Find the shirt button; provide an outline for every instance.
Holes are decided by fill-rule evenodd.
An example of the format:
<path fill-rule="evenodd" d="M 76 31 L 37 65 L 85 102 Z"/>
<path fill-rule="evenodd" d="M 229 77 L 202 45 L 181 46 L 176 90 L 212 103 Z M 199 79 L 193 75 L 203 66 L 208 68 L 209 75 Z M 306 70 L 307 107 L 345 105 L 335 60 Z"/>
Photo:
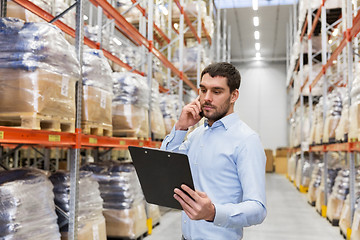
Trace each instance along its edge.
<path fill-rule="evenodd" d="M 186 223 L 186 220 L 184 220 L 184 223 Z"/>

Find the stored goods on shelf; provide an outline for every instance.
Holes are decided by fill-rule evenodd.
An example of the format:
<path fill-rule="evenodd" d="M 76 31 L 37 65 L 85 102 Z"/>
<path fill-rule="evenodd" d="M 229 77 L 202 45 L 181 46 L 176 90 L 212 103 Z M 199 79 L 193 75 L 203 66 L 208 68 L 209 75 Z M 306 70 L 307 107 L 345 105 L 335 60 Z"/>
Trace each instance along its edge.
<path fill-rule="evenodd" d="M 184 8 L 184 12 L 190 17 L 194 18 L 195 17 L 197 18 L 199 10 L 198 3 L 198 1 L 189 1 L 182 7 Z M 180 11 L 177 5 L 173 3 L 172 8 L 172 17 L 176 19 L 180 18 Z M 204 18 L 207 14 L 207 10 L 205 1 L 201 1 L 200 4 L 200 10 L 201 18 Z"/>
<path fill-rule="evenodd" d="M 23 20 L 27 22 L 40 22 L 44 23 L 46 21 L 41 18 L 24 8 L 16 3 L 12 1 L 7 1 L 7 12 L 6 16 L 8 17 L 12 17 L 17 18 Z M 31 2 L 35 4 L 35 5 L 48 12 L 51 13 L 52 11 L 53 6 L 52 5 L 52 1 L 40 0 L 28 0 Z"/>
<path fill-rule="evenodd" d="M 91 178 L 92 173 L 88 172 L 80 172 L 79 189 L 78 212 L 78 239 L 89 240 L 106 240 L 105 220 L 102 213 L 103 209 L 103 199 L 100 197 L 99 184 Z M 63 211 L 69 214 L 70 205 L 70 176 L 69 172 L 63 171 L 57 171 L 49 177 L 54 186 L 55 202 Z M 67 239 L 68 225 L 63 215 L 58 214 L 58 222 L 62 236 L 62 240 Z"/>
<path fill-rule="evenodd" d="M 46 23 L 25 23 L 21 20 L 8 18 L 1 18 L 0 23 L 0 54 L 1 58 L 0 63 L 0 99 L 1 103 L 0 110 L 0 121 L 7 121 L 16 123 L 21 122 L 20 126 L 28 128 L 39 129 L 44 127 L 48 130 L 59 131 L 74 131 L 75 105 L 75 84 L 80 75 L 80 70 L 74 47 L 69 44 L 65 39 L 62 33 L 56 26 Z M 61 129 L 62 125 L 66 125 L 66 129 Z M 47 124 L 51 126 L 46 128 Z"/>
<path fill-rule="evenodd" d="M 123 14 L 125 12 L 124 16 L 128 22 L 133 23 L 139 23 L 140 17 L 142 17 L 142 15 L 140 11 L 135 7 L 131 9 L 130 8 L 132 7 L 134 3 L 130 0 L 116 0 L 115 3 L 115 9 L 121 14 Z M 131 10 L 129 11 L 128 11 L 129 9 Z"/>
<path fill-rule="evenodd" d="M 350 172 L 349 169 L 344 169 L 340 171 L 339 172 L 335 180 L 335 183 L 329 198 L 327 206 L 327 214 L 326 214 L 328 218 L 333 225 L 338 225 L 340 218 L 342 209 L 347 195 L 348 195 L 349 191 L 349 176 Z"/>
<path fill-rule="evenodd" d="M 355 215 L 357 215 L 358 209 L 357 211 L 360 201 L 360 189 L 357 185 L 355 193 L 355 212 L 353 221 L 353 225 L 351 225 L 351 219 L 350 202 L 349 197 L 350 199 L 350 195 L 347 196 L 344 205 L 342 209 L 339 223 L 340 231 L 342 234 L 346 236 L 349 229 L 353 230 L 352 231 L 350 240 L 351 239 L 352 240 L 360 239 L 356 237 L 360 236 L 359 235 L 359 226 L 357 226 L 358 222 L 358 219 L 355 219 Z"/>
<path fill-rule="evenodd" d="M 183 59 L 183 66 L 184 72 L 188 74 L 193 75 L 197 73 L 197 60 L 198 50 L 199 46 L 195 46 L 191 47 L 188 47 L 184 48 Z M 179 53 L 179 49 L 176 49 L 173 58 L 174 66 L 178 68 L 180 65 Z M 204 60 L 205 58 L 205 54 L 204 50 L 200 45 L 201 50 L 201 54 L 200 59 Z M 200 69 L 203 69 L 205 66 L 204 62 L 201 62 L 201 66 Z"/>
<path fill-rule="evenodd" d="M 136 74 L 123 72 L 125 73 L 113 73 L 113 90 L 114 96 L 112 106 L 112 112 L 113 116 L 112 120 L 113 126 L 113 136 L 144 137 L 148 137 L 149 135 L 148 115 L 149 103 L 150 97 L 149 99 L 150 90 L 147 83 L 146 78 Z"/>
<path fill-rule="evenodd" d="M 160 107 L 160 103 L 159 100 L 160 96 L 159 89 L 159 83 L 155 80 L 153 78 L 152 83 L 151 98 L 150 109 L 151 129 L 152 139 L 159 139 L 161 140 L 165 138 L 166 132 L 164 120 Z"/>
<path fill-rule="evenodd" d="M 347 142 L 348 138 L 349 128 L 349 98 L 347 93 L 346 93 L 344 94 L 343 95 L 342 106 L 341 117 L 338 125 L 335 131 L 335 137 L 337 142 Z"/>
<path fill-rule="evenodd" d="M 92 134 L 112 136 L 112 99 L 113 95 L 112 82 L 112 71 L 108 62 L 101 50 L 88 49 L 84 49 L 83 58 L 83 93 L 82 116 L 82 124 L 83 132 L 87 134 Z"/>
<path fill-rule="evenodd" d="M 351 90 L 351 95 L 350 93 L 351 101 L 351 105 L 349 109 L 350 114 L 349 117 L 349 136 L 348 136 L 350 141 L 354 141 L 359 138 L 360 120 L 360 74 L 359 76 L 360 71 L 357 70 L 356 73 Z"/>
<path fill-rule="evenodd" d="M 320 193 L 318 193 L 321 182 L 321 176 L 323 165 L 323 163 L 317 162 L 315 162 L 314 165 L 308 191 L 307 195 L 308 203 L 309 201 L 310 205 L 315 206 L 316 198 L 316 196 Z"/>
<path fill-rule="evenodd" d="M 179 102 L 176 99 L 177 95 L 160 94 L 160 106 L 163 116 L 165 125 L 166 133 L 167 134 L 169 134 L 171 131 L 177 120 L 177 116 L 175 107 L 175 103 Z"/>
<path fill-rule="evenodd" d="M 295 178 L 295 182 L 297 187 L 300 188 L 300 187 L 304 188 L 305 192 L 308 188 L 311 180 L 311 174 L 313 169 L 313 165 L 311 163 L 310 165 L 309 155 L 307 154 L 306 153 L 304 157 L 304 161 L 303 165 L 300 164 L 300 160 L 298 160 L 298 161 Z M 302 175 L 302 180 L 301 178 Z"/>
<path fill-rule="evenodd" d="M 341 118 L 342 104 L 342 100 L 340 91 L 336 89 L 328 95 L 327 104 L 327 111 L 326 115 L 324 128 L 323 133 L 323 137 L 322 142 L 325 143 L 335 143 L 335 131 L 339 123 Z"/>
<path fill-rule="evenodd" d="M 59 228 L 56 222 L 57 217 L 55 211 L 53 187 L 45 173 L 35 169 L 18 169 L 7 171 L 1 171 L 0 176 L 0 213 L 0 239 L 32 239 L 43 240 L 56 239 L 60 240 Z"/>
<path fill-rule="evenodd" d="M 314 143 L 317 144 L 321 144 L 323 139 L 324 124 L 323 123 L 323 114 L 322 116 L 323 110 L 323 97 L 320 97 L 319 102 L 316 106 L 315 109 L 315 116 L 316 120 L 315 124 L 315 136 Z"/>
<path fill-rule="evenodd" d="M 296 164 L 297 160 L 297 156 L 298 155 L 294 154 L 288 159 L 288 175 L 291 182 L 295 181 Z"/>
<path fill-rule="evenodd" d="M 144 234 L 147 230 L 146 222 L 147 216 L 146 217 L 144 198 L 135 170 L 132 164 L 126 163 L 121 164 L 116 162 L 108 162 L 101 164 L 89 164 L 82 167 L 82 169 L 92 171 L 94 172 L 93 177 L 99 182 L 100 186 L 101 196 L 104 200 L 104 215 L 106 219 L 106 227 L 107 235 L 111 237 L 124 237 L 134 239 Z"/>

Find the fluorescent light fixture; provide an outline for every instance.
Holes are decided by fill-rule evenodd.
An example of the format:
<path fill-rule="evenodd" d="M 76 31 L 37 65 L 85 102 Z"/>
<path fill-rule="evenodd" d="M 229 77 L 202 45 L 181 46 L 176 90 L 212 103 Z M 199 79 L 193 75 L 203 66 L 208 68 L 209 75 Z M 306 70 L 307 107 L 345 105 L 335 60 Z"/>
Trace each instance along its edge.
<path fill-rule="evenodd" d="M 254 33 L 254 37 L 257 41 L 260 37 L 260 35 L 259 31 L 255 31 Z"/>
<path fill-rule="evenodd" d="M 179 28 L 179 24 L 178 23 L 174 23 L 174 28 L 178 30 Z"/>
<path fill-rule="evenodd" d="M 162 11 L 164 15 L 168 15 L 168 9 L 162 5 L 159 6 L 159 7 L 161 11 Z"/>
<path fill-rule="evenodd" d="M 252 0 L 252 6 L 254 11 L 257 11 L 258 9 L 258 0 Z"/>
<path fill-rule="evenodd" d="M 117 45 L 121 46 L 122 44 L 122 42 L 116 38 L 113 38 L 113 40 Z"/>
<path fill-rule="evenodd" d="M 261 56 L 260 52 L 256 52 L 256 58 L 258 61 L 261 57 Z"/>
<path fill-rule="evenodd" d="M 259 17 L 257 16 L 256 15 L 253 19 L 253 23 L 255 27 L 259 26 Z"/>
<path fill-rule="evenodd" d="M 333 36 L 337 36 L 339 32 L 339 29 L 337 28 L 335 28 L 332 34 Z"/>
<path fill-rule="evenodd" d="M 83 18 L 86 22 L 88 20 L 88 16 L 86 15 L 84 15 Z"/>
<path fill-rule="evenodd" d="M 255 48 L 258 52 L 260 49 L 260 43 L 255 43 Z"/>

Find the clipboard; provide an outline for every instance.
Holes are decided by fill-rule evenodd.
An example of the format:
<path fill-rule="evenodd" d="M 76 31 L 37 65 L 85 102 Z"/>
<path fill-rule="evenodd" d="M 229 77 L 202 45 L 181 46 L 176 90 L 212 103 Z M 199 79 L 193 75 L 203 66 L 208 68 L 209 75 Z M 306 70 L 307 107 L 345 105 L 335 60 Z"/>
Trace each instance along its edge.
<path fill-rule="evenodd" d="M 182 208 L 178 201 L 174 199 L 174 189 L 177 188 L 181 189 L 181 184 L 185 184 L 194 190 L 194 186 L 191 171 L 187 155 L 184 154 L 171 152 L 157 149 L 142 147 L 129 146 L 128 148 L 144 194 L 146 201 L 153 204 L 182 210 Z"/>

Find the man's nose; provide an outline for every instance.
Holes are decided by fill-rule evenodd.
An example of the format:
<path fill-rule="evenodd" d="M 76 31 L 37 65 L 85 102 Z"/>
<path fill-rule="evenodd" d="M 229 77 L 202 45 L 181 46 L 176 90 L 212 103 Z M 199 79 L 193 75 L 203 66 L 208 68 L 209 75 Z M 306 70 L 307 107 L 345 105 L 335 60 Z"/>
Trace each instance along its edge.
<path fill-rule="evenodd" d="M 208 91 L 205 93 L 204 100 L 204 101 L 209 102 L 210 101 L 211 103 L 212 99 L 212 95 L 210 91 Z"/>

